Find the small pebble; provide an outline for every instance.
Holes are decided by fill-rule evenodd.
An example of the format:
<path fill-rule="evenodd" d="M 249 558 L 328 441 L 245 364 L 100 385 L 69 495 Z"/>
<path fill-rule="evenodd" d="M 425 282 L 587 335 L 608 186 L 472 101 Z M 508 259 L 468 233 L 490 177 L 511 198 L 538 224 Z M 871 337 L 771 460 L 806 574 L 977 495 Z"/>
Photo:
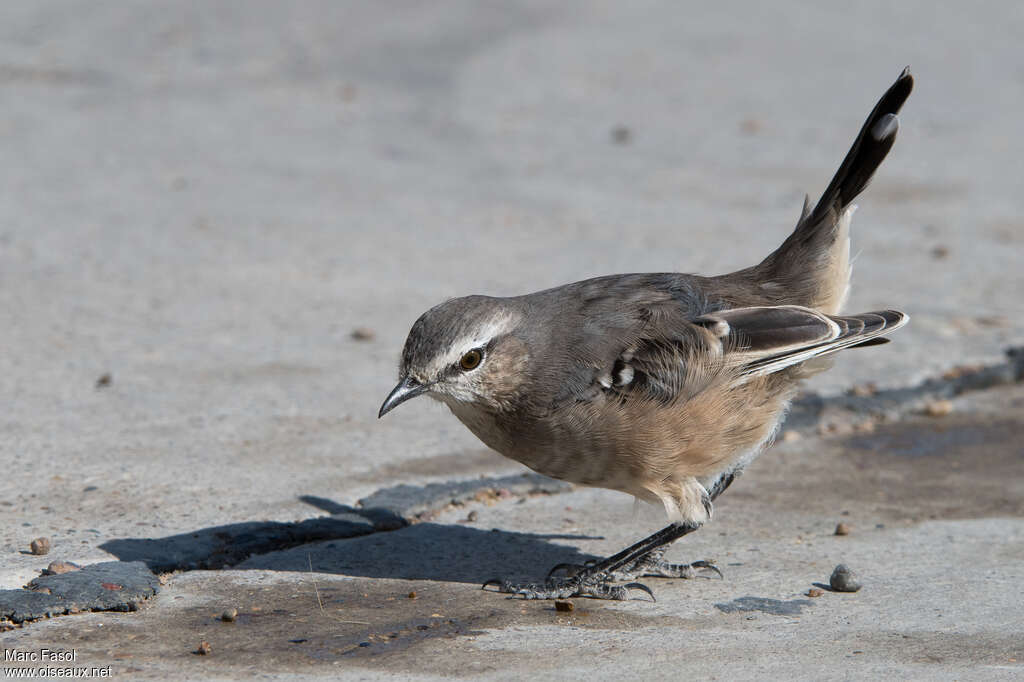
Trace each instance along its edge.
<path fill-rule="evenodd" d="M 466 518 L 467 522 L 476 522 L 478 519 L 478 512 L 474 510 L 469 512 Z"/>
<path fill-rule="evenodd" d="M 234 622 L 237 620 L 238 612 L 236 608 L 231 608 L 226 610 L 221 614 L 220 619 L 224 622 Z"/>
<path fill-rule="evenodd" d="M 80 566 L 71 562 L 61 561 L 53 561 L 41 572 L 45 575 L 57 575 L 74 571 L 80 570 Z"/>
<path fill-rule="evenodd" d="M 849 389 L 848 394 L 859 397 L 869 397 L 874 395 L 878 392 L 877 385 L 872 382 L 866 382 L 868 383 L 855 385 Z"/>
<path fill-rule="evenodd" d="M 863 433 L 867 434 L 875 432 L 877 427 L 874 421 L 869 420 L 856 424 L 854 427 L 855 432 L 859 433 Z"/>
<path fill-rule="evenodd" d="M 818 424 L 816 430 L 818 435 L 827 437 L 830 436 L 846 436 L 851 435 L 854 431 L 852 424 L 844 422 L 840 423 L 831 422 L 827 423 L 823 422 Z"/>
<path fill-rule="evenodd" d="M 754 118 L 746 118 L 740 122 L 740 131 L 745 134 L 750 135 L 758 133 L 762 128 L 760 121 Z"/>
<path fill-rule="evenodd" d="M 941 375 L 942 378 L 948 380 L 953 380 L 982 371 L 982 365 L 959 365 L 948 370 Z"/>
<path fill-rule="evenodd" d="M 105 388 L 110 386 L 112 382 L 112 375 L 109 373 L 105 373 L 96 379 L 95 385 L 96 389 L 100 389 Z"/>
<path fill-rule="evenodd" d="M 51 546 L 49 538 L 45 537 L 40 537 L 31 541 L 30 548 L 31 553 L 35 555 L 44 555 L 50 552 Z"/>
<path fill-rule="evenodd" d="M 372 341 L 376 335 L 373 330 L 365 327 L 359 327 L 352 330 L 350 335 L 353 340 L 360 341 Z"/>
<path fill-rule="evenodd" d="M 807 591 L 806 596 L 813 598 L 821 597 L 824 594 L 823 590 L 816 588 L 812 588 Z"/>
<path fill-rule="evenodd" d="M 574 604 L 569 601 L 556 601 L 555 606 L 556 612 L 570 612 L 574 611 Z"/>
<path fill-rule="evenodd" d="M 930 252 L 933 258 L 940 260 L 949 257 L 950 249 L 944 245 L 937 245 L 932 248 Z"/>
<path fill-rule="evenodd" d="M 612 141 L 618 144 L 627 144 L 631 138 L 631 132 L 629 128 L 622 125 L 618 125 L 612 129 L 611 134 Z"/>
<path fill-rule="evenodd" d="M 830 576 L 829 584 L 832 589 L 841 592 L 855 592 L 861 589 L 862 585 L 857 579 L 853 571 L 848 568 L 845 564 L 838 564 Z"/>
<path fill-rule="evenodd" d="M 346 102 L 351 102 L 356 98 L 358 90 L 353 84 L 346 84 L 338 88 L 338 94 L 341 99 Z"/>
<path fill-rule="evenodd" d="M 410 599 L 416 599 L 418 594 L 414 591 L 410 591 L 407 596 Z"/>
<path fill-rule="evenodd" d="M 932 417 L 940 417 L 948 415 L 953 411 L 953 405 L 951 401 L 947 400 L 939 400 L 928 403 L 925 407 L 925 414 Z"/>
<path fill-rule="evenodd" d="M 833 535 L 841 536 L 845 536 L 850 534 L 851 529 L 849 525 L 845 523 L 841 522 L 837 524 Z"/>
<path fill-rule="evenodd" d="M 205 640 L 200 642 L 198 647 L 193 653 L 197 655 L 209 655 L 211 652 L 211 647 L 209 643 Z"/>

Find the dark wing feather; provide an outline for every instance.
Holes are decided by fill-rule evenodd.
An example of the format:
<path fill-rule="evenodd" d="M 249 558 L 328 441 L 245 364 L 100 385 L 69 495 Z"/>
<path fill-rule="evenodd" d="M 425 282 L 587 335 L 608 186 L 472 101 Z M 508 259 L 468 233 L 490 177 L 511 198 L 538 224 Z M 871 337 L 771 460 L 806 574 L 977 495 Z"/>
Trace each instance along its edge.
<path fill-rule="evenodd" d="M 733 363 L 741 367 L 741 376 L 770 374 L 802 362 L 850 347 L 873 342 L 879 337 L 904 325 L 910 319 L 905 314 L 894 310 L 877 311 L 848 316 L 831 316 L 812 309 L 795 306 L 770 306 L 725 310 L 698 318 L 694 322 L 708 329 L 722 340 Z"/>
<path fill-rule="evenodd" d="M 706 328 L 719 338 L 729 340 L 735 349 L 745 353 L 778 353 L 829 341 L 842 332 L 839 324 L 828 316 L 810 309 L 796 306 L 760 306 L 725 310 L 697 318 L 693 323 Z"/>

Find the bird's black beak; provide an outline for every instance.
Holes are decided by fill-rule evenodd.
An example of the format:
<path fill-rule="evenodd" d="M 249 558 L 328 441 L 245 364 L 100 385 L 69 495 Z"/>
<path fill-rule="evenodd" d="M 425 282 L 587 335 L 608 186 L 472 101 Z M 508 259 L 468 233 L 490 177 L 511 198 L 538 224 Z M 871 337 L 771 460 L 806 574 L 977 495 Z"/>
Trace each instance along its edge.
<path fill-rule="evenodd" d="M 425 384 L 421 383 L 412 377 L 406 377 L 392 390 L 383 403 L 378 414 L 378 418 L 382 417 L 387 413 L 402 403 L 428 391 L 430 387 L 429 383 Z"/>

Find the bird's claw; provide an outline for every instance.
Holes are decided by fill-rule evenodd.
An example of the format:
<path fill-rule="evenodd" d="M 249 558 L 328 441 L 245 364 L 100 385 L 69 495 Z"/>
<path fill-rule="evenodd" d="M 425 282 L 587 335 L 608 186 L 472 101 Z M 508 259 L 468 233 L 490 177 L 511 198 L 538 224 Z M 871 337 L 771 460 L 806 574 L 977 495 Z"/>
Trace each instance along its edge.
<path fill-rule="evenodd" d="M 639 590 L 648 594 L 653 602 L 658 602 L 653 592 L 650 588 L 643 584 L 638 582 L 632 582 L 625 585 L 621 586 L 620 585 L 621 589 L 626 590 L 634 589 Z"/>
<path fill-rule="evenodd" d="M 724 576 L 720 569 L 712 563 L 705 560 L 699 560 L 690 564 L 690 567 L 709 571 L 716 573 L 720 579 L 724 579 Z"/>

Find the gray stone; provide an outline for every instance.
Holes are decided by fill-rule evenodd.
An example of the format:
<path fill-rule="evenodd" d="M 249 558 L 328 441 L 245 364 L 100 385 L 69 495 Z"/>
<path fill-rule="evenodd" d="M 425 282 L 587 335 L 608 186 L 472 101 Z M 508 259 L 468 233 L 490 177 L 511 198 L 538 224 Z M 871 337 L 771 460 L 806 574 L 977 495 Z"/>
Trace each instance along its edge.
<path fill-rule="evenodd" d="M 835 567 L 830 577 L 829 584 L 832 589 L 839 592 L 857 592 L 862 588 L 862 584 L 852 570 L 844 564 L 840 564 Z"/>

